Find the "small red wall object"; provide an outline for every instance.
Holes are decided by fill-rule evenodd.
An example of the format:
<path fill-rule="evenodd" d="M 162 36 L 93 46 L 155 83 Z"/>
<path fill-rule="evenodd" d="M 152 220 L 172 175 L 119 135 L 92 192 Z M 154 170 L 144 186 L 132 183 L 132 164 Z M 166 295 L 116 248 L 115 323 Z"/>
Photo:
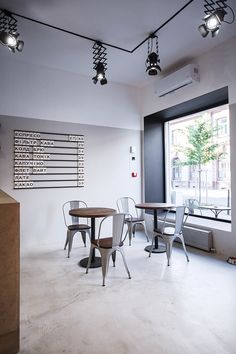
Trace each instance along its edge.
<path fill-rule="evenodd" d="M 132 177 L 137 177 L 137 172 L 132 172 Z"/>

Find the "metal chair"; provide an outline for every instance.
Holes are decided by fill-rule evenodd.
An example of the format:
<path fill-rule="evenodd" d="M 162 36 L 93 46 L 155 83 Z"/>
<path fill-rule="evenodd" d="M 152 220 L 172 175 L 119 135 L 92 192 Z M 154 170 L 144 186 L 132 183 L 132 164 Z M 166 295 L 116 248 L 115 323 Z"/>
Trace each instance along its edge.
<path fill-rule="evenodd" d="M 94 249 L 98 249 L 101 255 L 103 281 L 102 285 L 105 286 L 105 279 L 107 274 L 109 263 L 110 256 L 112 255 L 113 262 L 113 266 L 115 266 L 116 255 L 116 251 L 119 251 L 121 253 L 127 274 L 129 279 L 131 279 L 130 273 L 126 262 L 123 248 L 124 244 L 124 238 L 122 241 L 123 230 L 125 218 L 125 214 L 121 213 L 106 217 L 101 221 L 98 234 L 98 238 L 92 241 L 91 240 L 91 245 L 89 258 L 87 266 L 86 273 L 88 273 L 88 270 L 91 264 L 91 260 Z M 112 220 L 112 237 L 101 238 L 101 234 L 102 226 L 105 220 Z"/>
<path fill-rule="evenodd" d="M 85 223 L 79 221 L 81 221 L 82 220 L 77 217 L 76 217 L 69 215 L 69 211 L 72 209 L 87 207 L 87 204 L 83 201 L 77 200 L 73 200 L 75 201 L 69 201 L 63 204 L 63 213 L 65 224 L 67 228 L 67 235 L 65 244 L 64 248 L 65 250 L 68 244 L 68 258 L 70 257 L 70 253 L 72 248 L 73 238 L 76 233 L 79 232 L 81 233 L 85 248 L 86 246 L 86 232 L 90 237 L 90 225 L 89 227 L 88 222 L 87 218 Z"/>
<path fill-rule="evenodd" d="M 184 221 L 185 210 L 185 206 L 177 206 L 175 215 L 174 226 L 167 226 L 166 228 L 166 220 L 168 213 L 168 211 L 165 215 L 161 229 L 155 230 L 154 231 L 158 236 L 162 237 L 163 240 L 166 246 L 167 261 L 168 267 L 170 264 L 171 255 L 172 253 L 172 249 L 173 243 L 176 238 L 180 238 L 183 248 L 185 254 L 188 262 L 189 262 L 189 258 L 186 249 L 182 230 L 184 225 L 186 222 L 188 215 L 188 213 Z M 153 237 L 152 245 L 149 254 L 149 258 L 151 255 L 151 253 L 154 246 L 154 239 Z"/>
<path fill-rule="evenodd" d="M 125 214 L 125 224 L 127 225 L 128 229 L 126 235 L 128 232 L 129 236 L 129 245 L 131 245 L 132 235 L 132 233 L 134 238 L 135 234 L 135 231 L 136 225 L 140 224 L 143 225 L 145 234 L 148 242 L 149 242 L 149 240 L 146 228 L 145 221 L 142 211 L 141 214 L 138 214 L 137 208 L 135 208 L 135 204 L 136 204 L 133 198 L 129 197 L 122 197 L 117 200 L 117 207 L 119 212 Z"/>
<path fill-rule="evenodd" d="M 202 216 L 202 213 L 199 203 L 197 199 L 190 198 L 185 200 L 185 205 L 188 209 L 189 210 L 189 214 L 195 214 L 195 210 L 199 210 L 199 211 Z"/>

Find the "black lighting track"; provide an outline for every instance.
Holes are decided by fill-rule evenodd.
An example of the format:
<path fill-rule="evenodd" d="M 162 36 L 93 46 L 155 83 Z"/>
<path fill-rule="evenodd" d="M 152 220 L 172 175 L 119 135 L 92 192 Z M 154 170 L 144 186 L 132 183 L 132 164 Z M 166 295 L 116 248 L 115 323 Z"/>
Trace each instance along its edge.
<path fill-rule="evenodd" d="M 150 37 L 154 35 L 170 22 L 172 20 L 188 6 L 195 0 L 190 0 L 167 20 L 160 26 L 142 41 L 134 48 L 131 50 L 126 49 L 109 43 L 103 42 L 99 40 L 103 45 L 129 53 L 133 53 L 134 52 L 147 41 Z M 84 39 L 94 42 L 97 42 L 98 40 L 93 38 L 82 35 L 62 28 L 55 26 L 49 24 L 20 14 L 8 11 L 10 13 L 15 16 L 31 21 L 56 30 Z"/>

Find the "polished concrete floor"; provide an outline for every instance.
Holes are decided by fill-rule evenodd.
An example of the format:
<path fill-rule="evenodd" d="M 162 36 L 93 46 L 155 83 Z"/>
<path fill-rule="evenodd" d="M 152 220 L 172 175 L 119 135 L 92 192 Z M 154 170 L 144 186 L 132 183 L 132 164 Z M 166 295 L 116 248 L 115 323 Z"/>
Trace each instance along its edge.
<path fill-rule="evenodd" d="M 102 287 L 101 268 L 91 269 L 87 275 L 77 262 L 88 253 L 88 249 L 83 247 L 80 239 L 75 240 L 70 259 L 66 259 L 66 252 L 58 245 L 52 249 L 46 248 L 23 257 L 21 263 L 21 354 L 145 354 L 223 354 L 236 353 L 236 267 L 215 256 L 189 248 L 190 261 L 188 264 L 181 248 L 177 247 L 173 250 L 172 265 L 167 267 L 165 254 L 153 254 L 150 259 L 144 249 L 147 243 L 142 232 L 138 232 L 131 247 L 126 246 L 126 256 L 132 279 L 128 279 L 121 258 L 118 253 L 116 268 L 110 266 L 106 287 Z"/>

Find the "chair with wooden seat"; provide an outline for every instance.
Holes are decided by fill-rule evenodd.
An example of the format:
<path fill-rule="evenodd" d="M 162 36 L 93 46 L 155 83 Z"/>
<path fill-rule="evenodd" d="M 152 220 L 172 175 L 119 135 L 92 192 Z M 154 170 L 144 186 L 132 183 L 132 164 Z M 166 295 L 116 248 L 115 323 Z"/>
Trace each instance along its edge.
<path fill-rule="evenodd" d="M 142 225 L 148 242 L 149 242 L 149 240 L 146 228 L 144 216 L 143 212 L 142 210 L 140 215 L 138 212 L 136 207 L 135 209 L 135 204 L 136 204 L 133 198 L 129 197 L 122 197 L 117 200 L 117 207 L 119 212 L 122 213 L 126 214 L 125 220 L 125 224 L 126 224 L 128 228 L 127 232 L 129 235 L 129 245 L 131 245 L 132 235 L 135 236 L 135 233 L 136 225 Z"/>
<path fill-rule="evenodd" d="M 94 249 L 98 249 L 101 255 L 102 270 L 102 274 L 103 280 L 102 285 L 105 286 L 105 279 L 108 271 L 110 256 L 112 256 L 113 262 L 113 266 L 115 266 L 116 255 L 116 251 L 120 251 L 124 264 L 124 265 L 128 275 L 128 278 L 131 279 L 130 273 L 125 259 L 124 250 L 124 239 L 122 239 L 124 223 L 125 219 L 125 214 L 121 213 L 119 213 L 106 217 L 101 221 L 98 234 L 98 238 L 92 241 L 91 240 L 91 245 L 89 258 L 86 271 L 87 274 L 91 263 L 92 256 Z M 112 231 L 111 236 L 102 238 L 101 236 L 102 228 L 104 224 L 105 220 L 112 222 Z"/>
<path fill-rule="evenodd" d="M 63 204 L 63 213 L 65 224 L 67 228 L 67 234 L 64 248 L 65 250 L 68 244 L 68 259 L 70 256 L 70 254 L 72 247 L 74 235 L 78 232 L 80 232 L 83 240 L 84 246 L 86 246 L 86 235 L 87 233 L 90 238 L 90 227 L 88 224 L 88 219 L 84 220 L 80 218 L 76 217 L 70 215 L 69 212 L 71 209 L 83 208 L 88 206 L 87 205 L 84 201 L 76 200 L 72 200 L 74 201 L 68 201 Z"/>
<path fill-rule="evenodd" d="M 154 231 L 155 235 L 161 236 L 166 246 L 167 264 L 170 265 L 170 261 L 172 253 L 172 249 L 173 243 L 176 238 L 180 238 L 186 258 L 189 263 L 189 258 L 186 250 L 183 233 L 182 229 L 187 219 L 188 215 L 188 213 L 184 221 L 185 211 L 185 206 L 177 206 L 176 209 L 175 216 L 175 220 L 168 222 L 169 226 L 166 226 L 167 221 L 166 220 L 169 212 L 166 213 L 163 220 L 162 225 L 158 225 L 158 229 Z M 152 245 L 150 249 L 149 256 L 150 258 L 154 245 L 154 238 L 153 236 Z"/>

